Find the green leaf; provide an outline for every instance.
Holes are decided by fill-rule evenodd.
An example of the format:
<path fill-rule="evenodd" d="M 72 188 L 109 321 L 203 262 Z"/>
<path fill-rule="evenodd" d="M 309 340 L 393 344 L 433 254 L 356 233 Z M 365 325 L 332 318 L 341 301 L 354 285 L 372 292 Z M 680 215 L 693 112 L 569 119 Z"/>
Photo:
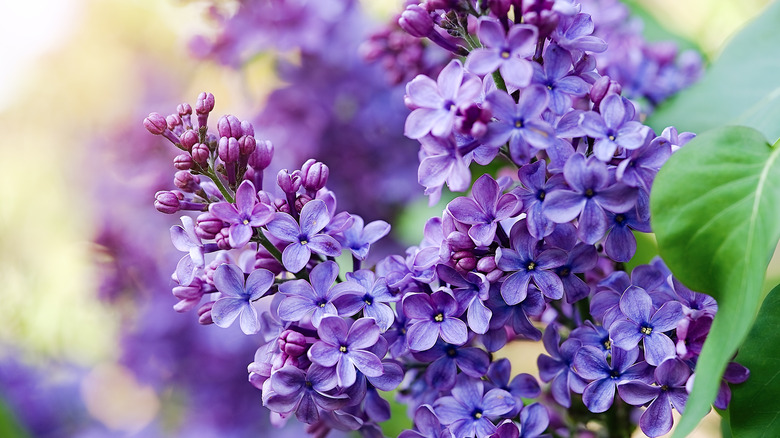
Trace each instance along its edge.
<path fill-rule="evenodd" d="M 708 411 L 716 395 L 721 377 L 726 365 L 746 336 L 761 302 L 763 280 L 766 268 L 780 236 L 780 148 L 770 146 L 758 131 L 744 127 L 724 127 L 702 134 L 673 155 L 657 175 L 651 195 L 652 222 L 661 256 L 678 279 L 692 289 L 710 294 L 718 300 L 719 309 L 697 365 L 695 384 L 675 436 L 685 436 Z"/>
<path fill-rule="evenodd" d="M 740 350 L 737 361 L 751 370 L 751 376 L 747 382 L 732 387 L 732 402 L 729 407 L 733 436 L 750 438 L 755 437 L 767 438 L 780 436 L 780 374 L 778 367 L 780 360 L 780 301 L 780 286 L 773 289 L 765 300 L 754 325 L 744 345 Z"/>
<path fill-rule="evenodd" d="M 0 436 L 5 437 L 25 438 L 30 436 L 22 427 L 16 419 L 14 415 L 4 401 L 0 397 Z"/>
<path fill-rule="evenodd" d="M 777 73 L 780 69 L 780 57 L 774 56 L 780 43 L 780 33 L 776 30 L 780 19 L 780 2 L 775 2 L 731 39 L 721 54 L 708 70 L 702 80 L 662 104 L 646 122 L 658 132 L 667 126 L 675 126 L 680 131 L 702 132 L 729 124 L 739 124 L 756 128 L 772 141 L 780 137 L 780 77 Z"/>

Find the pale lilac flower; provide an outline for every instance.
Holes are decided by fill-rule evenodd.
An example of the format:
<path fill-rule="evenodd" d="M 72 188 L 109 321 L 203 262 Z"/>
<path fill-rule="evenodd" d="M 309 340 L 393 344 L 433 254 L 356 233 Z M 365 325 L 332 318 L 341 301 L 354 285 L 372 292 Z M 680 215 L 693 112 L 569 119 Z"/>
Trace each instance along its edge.
<path fill-rule="evenodd" d="M 496 418 L 512 410 L 515 403 L 513 397 L 503 389 L 492 389 L 485 394 L 483 381 L 461 374 L 458 378 L 458 384 L 451 390 L 452 395 L 440 398 L 434 404 L 435 411 L 442 423 L 448 425 L 455 437 L 470 437 L 485 438 L 496 431 L 496 427 L 489 418 Z"/>
<path fill-rule="evenodd" d="M 583 114 L 580 119 L 580 125 L 588 135 L 596 140 L 593 149 L 596 158 L 604 162 L 611 160 L 619 147 L 629 150 L 639 149 L 644 143 L 646 137 L 651 133 L 651 129 L 637 121 L 633 120 L 635 116 L 635 108 L 629 100 L 621 96 L 615 94 L 607 96 L 600 104 L 600 114 L 590 111 Z"/>
<path fill-rule="evenodd" d="M 335 368 L 335 375 L 338 386 L 345 388 L 353 385 L 357 378 L 357 370 L 369 377 L 377 377 L 383 374 L 383 368 L 380 358 L 368 350 L 377 343 L 380 336 L 380 331 L 374 320 L 369 318 L 361 318 L 349 325 L 345 320 L 340 317 L 331 316 L 323 318 L 317 330 L 320 340 L 314 343 L 308 353 L 310 359 L 315 363 L 325 367 Z"/>
<path fill-rule="evenodd" d="M 477 246 L 489 246 L 495 238 L 497 228 L 502 220 L 507 219 L 514 214 L 520 205 L 517 197 L 510 193 L 503 194 L 497 182 L 490 175 L 484 174 L 473 184 L 471 197 L 459 197 L 449 203 L 447 209 L 454 218 L 462 223 L 471 225 L 468 234 Z"/>
<path fill-rule="evenodd" d="M 171 238 L 173 244 L 178 251 L 188 252 L 188 254 L 182 257 L 177 265 L 176 271 L 176 279 L 180 286 L 189 286 L 195 278 L 195 274 L 197 270 L 205 266 L 204 247 L 196 233 L 194 223 L 191 217 L 187 216 L 181 216 L 182 226 L 172 226 L 170 230 Z"/>
<path fill-rule="evenodd" d="M 259 227 L 265 225 L 270 220 L 273 209 L 269 206 L 265 204 L 257 202 L 257 193 L 253 185 L 250 181 L 244 180 L 236 191 L 235 204 L 224 202 L 218 202 L 209 206 L 209 212 L 218 218 L 231 224 L 229 230 L 229 242 L 231 247 L 236 248 L 240 248 L 247 244 L 252 237 L 253 227 Z"/>
<path fill-rule="evenodd" d="M 253 334 L 258 332 L 261 327 L 257 317 L 257 312 L 251 304 L 263 296 L 270 288 L 274 281 L 274 274 L 264 269 L 255 269 L 244 282 L 244 273 L 234 264 L 221 264 L 214 273 L 214 284 L 223 296 L 216 301 L 211 310 L 211 318 L 217 326 L 225 328 L 230 326 L 240 315 L 240 324 L 242 331 L 246 334 Z"/>
<path fill-rule="evenodd" d="M 414 293 L 406 296 L 403 300 L 403 310 L 410 321 L 406 336 L 411 350 L 418 351 L 427 350 L 434 346 L 440 336 L 446 342 L 457 345 L 462 345 L 467 341 L 468 335 L 466 324 L 458 318 L 460 314 L 457 302 L 453 296 L 443 288 L 430 295 L 423 293 Z"/>
<path fill-rule="evenodd" d="M 380 220 L 374 221 L 364 226 L 364 221 L 360 216 L 354 215 L 350 216 L 355 220 L 350 227 L 343 231 L 343 233 L 336 236 L 336 238 L 344 249 L 348 249 L 352 252 L 353 256 L 359 260 L 364 260 L 368 254 L 371 244 L 375 243 L 390 232 L 390 226 L 387 222 Z"/>
<path fill-rule="evenodd" d="M 500 22 L 492 18 L 482 17 L 479 21 L 477 33 L 481 43 L 486 47 L 473 50 L 469 55 L 466 62 L 466 68 L 473 73 L 480 75 L 486 75 L 498 70 L 507 84 L 519 88 L 527 86 L 530 82 L 533 72 L 532 63 L 530 59 L 534 52 L 538 37 L 538 32 L 535 26 L 524 24 L 515 24 L 509 30 L 508 34 L 504 34 L 504 29 Z"/>
<path fill-rule="evenodd" d="M 338 275 L 338 265 L 330 260 L 313 267 L 310 274 L 310 282 L 301 279 L 284 282 L 279 287 L 279 291 L 286 296 L 279 305 L 278 314 L 283 321 L 299 321 L 306 317 L 311 317 L 312 326 L 318 327 L 323 317 L 327 315 L 337 315 L 338 311 L 333 302 L 348 286 L 343 286 L 343 282 L 331 288 Z"/>

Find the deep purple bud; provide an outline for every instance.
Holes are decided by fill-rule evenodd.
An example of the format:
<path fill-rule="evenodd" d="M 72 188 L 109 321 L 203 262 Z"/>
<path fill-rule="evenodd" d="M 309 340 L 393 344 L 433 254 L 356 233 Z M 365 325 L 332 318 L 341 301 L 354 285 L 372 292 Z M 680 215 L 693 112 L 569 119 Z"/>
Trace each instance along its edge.
<path fill-rule="evenodd" d="M 187 103 L 182 103 L 177 106 L 177 111 L 181 118 L 192 114 L 192 107 Z"/>
<path fill-rule="evenodd" d="M 424 38 L 431 34 L 434 30 L 434 23 L 428 12 L 421 5 L 409 5 L 398 20 L 399 26 L 405 31 L 411 35 L 418 38 Z"/>
<path fill-rule="evenodd" d="M 183 195 L 177 196 L 176 192 L 168 191 L 158 191 L 155 195 L 155 208 L 159 211 L 166 214 L 171 214 L 175 213 L 179 210 L 180 204 L 179 200 L 183 199 Z"/>
<path fill-rule="evenodd" d="M 218 146 L 218 155 L 220 159 L 226 163 L 234 163 L 238 161 L 240 148 L 237 138 L 223 136 L 219 139 Z"/>
<path fill-rule="evenodd" d="M 195 111 L 198 117 L 198 123 L 200 128 L 204 128 L 207 126 L 208 116 L 210 112 L 214 109 L 215 103 L 214 94 L 203 92 L 198 96 L 195 107 Z"/>
<path fill-rule="evenodd" d="M 237 139 L 243 135 L 243 131 L 240 120 L 236 117 L 232 115 L 225 115 L 219 118 L 218 125 L 218 132 L 221 137 L 231 137 Z"/>
<path fill-rule="evenodd" d="M 280 350 L 292 357 L 299 357 L 306 352 L 306 341 L 305 336 L 298 332 L 291 330 L 286 330 L 278 337 L 278 343 Z"/>
<path fill-rule="evenodd" d="M 202 298 L 204 291 L 202 287 L 202 282 L 197 276 L 189 286 L 178 286 L 173 288 L 172 292 L 175 297 L 181 300 L 194 300 Z"/>
<path fill-rule="evenodd" d="M 461 273 L 470 271 L 476 268 L 477 264 L 477 260 L 471 251 L 458 251 L 451 257 L 455 264 L 456 269 L 460 271 Z"/>
<path fill-rule="evenodd" d="M 447 238 L 447 243 L 449 244 L 453 251 L 468 250 L 475 248 L 473 240 L 465 233 L 459 232 L 452 232 Z"/>
<path fill-rule="evenodd" d="M 620 84 L 612 80 L 607 76 L 603 76 L 594 83 L 590 93 L 591 99 L 596 107 L 598 107 L 602 100 L 609 94 L 615 94 L 619 95 L 622 92 L 622 88 Z"/>
<path fill-rule="evenodd" d="M 164 117 L 160 113 L 152 112 L 145 118 L 143 123 L 145 128 L 153 135 L 162 135 L 167 128 L 167 124 Z"/>
<path fill-rule="evenodd" d="M 187 151 L 191 151 L 193 146 L 198 142 L 198 136 L 196 132 L 192 130 L 187 130 L 183 132 L 179 138 L 181 144 Z"/>
<path fill-rule="evenodd" d="M 174 159 L 174 167 L 179 170 L 188 170 L 192 168 L 193 160 L 190 154 L 179 154 Z"/>
<path fill-rule="evenodd" d="M 243 135 L 238 141 L 239 147 L 239 151 L 241 156 L 248 156 L 253 153 L 256 148 L 256 141 L 254 137 L 250 135 Z"/>
<path fill-rule="evenodd" d="M 511 4 L 511 0 L 488 0 L 488 4 L 491 11 L 496 17 L 501 18 L 505 18 L 509 11 Z"/>
<path fill-rule="evenodd" d="M 312 198 L 305 194 L 301 194 L 303 195 L 298 196 L 295 202 L 295 206 L 297 211 L 299 212 L 302 210 L 303 206 L 307 204 L 308 202 L 312 200 Z"/>
<path fill-rule="evenodd" d="M 197 163 L 203 167 L 206 167 L 210 156 L 210 152 L 207 146 L 201 143 L 196 143 L 192 148 L 192 157 L 193 161 Z"/>
<path fill-rule="evenodd" d="M 171 114 L 166 117 L 166 122 L 169 129 L 172 130 L 182 125 L 182 121 L 180 117 L 176 114 Z"/>
<path fill-rule="evenodd" d="M 477 262 L 477 269 L 479 272 L 488 273 L 494 271 L 497 267 L 494 256 L 486 256 L 482 258 Z"/>
<path fill-rule="evenodd" d="M 204 325 L 208 325 L 213 324 L 213 320 L 211 315 L 211 311 L 215 301 L 205 303 L 199 307 L 198 311 L 198 320 L 199 324 Z"/>
<path fill-rule="evenodd" d="M 302 166 L 301 171 L 302 184 L 306 190 L 313 193 L 323 188 L 327 182 L 329 174 L 329 168 L 325 164 L 309 158 Z"/>
<path fill-rule="evenodd" d="M 241 121 L 241 127 L 243 135 L 255 137 L 255 133 L 253 125 L 248 121 Z"/>
<path fill-rule="evenodd" d="M 178 188 L 185 192 L 193 193 L 201 189 L 200 184 L 200 178 L 197 176 L 190 173 L 190 172 L 181 170 L 175 173 L 174 182 L 177 188 Z"/>
<path fill-rule="evenodd" d="M 201 214 L 197 217 L 195 230 L 196 234 L 203 239 L 214 239 L 224 226 L 223 221 L 209 212 L 206 212 Z"/>
<path fill-rule="evenodd" d="M 285 193 L 295 195 L 296 194 L 301 185 L 301 181 L 299 173 L 293 172 L 291 175 L 288 170 L 282 168 L 277 175 L 277 183 L 279 186 Z"/>
<path fill-rule="evenodd" d="M 226 250 L 232 249 L 232 248 L 229 242 L 229 228 L 225 227 L 218 232 L 215 237 L 215 241 L 219 249 Z"/>
<path fill-rule="evenodd" d="M 274 149 L 273 144 L 267 140 L 257 142 L 255 148 L 249 157 L 248 164 L 253 168 L 257 170 L 263 170 L 269 166 L 273 157 Z"/>

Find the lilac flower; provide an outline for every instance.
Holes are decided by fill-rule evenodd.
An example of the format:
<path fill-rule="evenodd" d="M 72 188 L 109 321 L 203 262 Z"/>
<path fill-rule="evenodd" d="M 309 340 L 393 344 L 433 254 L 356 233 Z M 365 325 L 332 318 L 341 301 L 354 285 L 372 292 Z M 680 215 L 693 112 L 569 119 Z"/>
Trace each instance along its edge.
<path fill-rule="evenodd" d="M 495 238 L 496 231 L 501 221 L 506 219 L 513 215 L 520 205 L 516 196 L 510 193 L 502 194 L 498 184 L 490 175 L 486 174 L 473 183 L 471 197 L 459 197 L 449 203 L 447 209 L 454 218 L 460 222 L 471 225 L 468 234 L 477 246 L 489 246 Z"/>
<path fill-rule="evenodd" d="M 565 223 L 579 217 L 578 230 L 578 235 L 585 243 L 593 244 L 603 237 L 608 227 L 605 209 L 614 213 L 622 213 L 627 211 L 635 205 L 636 199 L 636 189 L 619 183 L 611 184 L 606 165 L 594 157 L 587 158 L 583 155 L 578 153 L 569 158 L 564 168 L 564 177 L 573 190 L 560 190 L 549 194 L 545 200 L 544 211 L 545 215 L 556 223 Z"/>
<path fill-rule="evenodd" d="M 310 277 L 311 283 L 301 279 L 284 282 L 279 287 L 279 291 L 286 296 L 279 305 L 278 314 L 283 321 L 299 321 L 305 317 L 310 316 L 313 327 L 318 327 L 323 317 L 327 315 L 338 315 L 337 309 L 333 302 L 338 297 L 349 287 L 342 284 L 331 287 L 338 276 L 338 265 L 330 260 L 316 266 L 311 270 Z"/>
<path fill-rule="evenodd" d="M 675 127 L 668 127 L 663 130 L 661 137 L 669 141 L 671 148 L 671 153 L 675 152 L 679 149 L 686 144 L 696 136 L 694 133 L 688 132 L 679 133 Z"/>
<path fill-rule="evenodd" d="M 598 255 L 595 247 L 578 241 L 576 235 L 576 228 L 570 223 L 558 225 L 555 229 L 545 240 L 548 244 L 568 252 L 567 261 L 555 269 L 555 272 L 562 281 L 567 303 L 574 303 L 588 296 L 591 289 L 588 284 L 575 274 L 583 274 L 594 268 L 598 262 Z"/>
<path fill-rule="evenodd" d="M 520 414 L 520 418 L 521 432 L 519 438 L 535 438 L 540 436 L 547 428 L 550 422 L 549 415 L 546 407 L 539 403 L 533 403 L 523 408 Z"/>
<path fill-rule="evenodd" d="M 374 221 L 364 226 L 364 221 L 360 216 L 354 215 L 350 215 L 354 220 L 351 226 L 336 237 L 342 247 L 350 250 L 355 258 L 359 260 L 364 260 L 368 254 L 370 246 L 389 233 L 390 229 L 390 225 L 386 222 L 380 220 Z"/>
<path fill-rule="evenodd" d="M 514 399 L 509 393 L 500 389 L 492 389 L 485 394 L 482 380 L 473 379 L 463 374 L 458 377 L 458 384 L 451 390 L 452 395 L 440 398 L 434 404 L 435 411 L 442 423 L 448 425 L 451 432 L 458 437 L 475 436 L 479 438 L 485 438 L 496 431 L 496 426 L 490 421 L 489 417 L 496 417 L 508 413 L 514 406 Z"/>
<path fill-rule="evenodd" d="M 626 319 L 622 319 L 615 322 L 610 326 L 609 330 L 614 346 L 628 350 L 635 348 L 640 340 L 644 340 L 644 349 L 646 361 L 651 365 L 657 366 L 666 359 L 675 357 L 675 347 L 673 342 L 664 332 L 674 329 L 679 321 L 683 316 L 682 306 L 679 302 L 673 301 L 668 302 L 654 312 L 652 300 L 645 290 L 636 286 L 631 286 L 622 295 L 619 306 Z"/>
<path fill-rule="evenodd" d="M 558 115 L 562 115 L 572 107 L 572 96 L 580 97 L 587 95 L 589 88 L 589 84 L 579 76 L 569 74 L 572 65 L 571 60 L 571 53 L 556 44 L 550 44 L 545 51 L 543 57 L 543 66 L 534 62 L 533 82 L 544 86 L 549 97 L 550 109 Z"/>
<path fill-rule="evenodd" d="M 394 312 L 387 303 L 398 301 L 398 297 L 392 295 L 384 278 L 376 278 L 374 272 L 367 270 L 360 270 L 346 274 L 347 281 L 339 285 L 343 293 L 335 302 L 341 316 L 353 316 L 362 310 L 365 317 L 374 319 L 383 333 L 394 323 Z"/>
<path fill-rule="evenodd" d="M 525 299 L 519 304 L 512 306 L 507 305 L 500 293 L 498 285 L 491 287 L 487 303 L 489 308 L 493 310 L 493 316 L 490 322 L 490 330 L 488 334 L 492 333 L 500 338 L 489 339 L 497 344 L 497 348 L 486 345 L 489 351 L 496 351 L 506 343 L 506 326 L 511 327 L 515 335 L 535 341 L 542 339 L 542 332 L 531 323 L 528 316 L 541 316 L 547 306 L 544 297 L 537 287 L 532 284 L 528 288 Z"/>
<path fill-rule="evenodd" d="M 369 318 L 360 318 L 349 326 L 345 320 L 339 317 L 330 316 L 323 318 L 317 330 L 320 340 L 314 343 L 308 353 L 309 357 L 314 363 L 330 368 L 335 367 L 336 371 L 336 379 L 338 386 L 345 388 L 353 385 L 357 379 L 356 368 L 368 377 L 377 377 L 383 374 L 383 368 L 380 358 L 366 349 L 376 344 L 380 336 L 380 331 L 374 320 Z"/>
<path fill-rule="evenodd" d="M 490 123 L 482 142 L 488 146 L 499 147 L 508 141 L 511 157 L 515 162 L 520 163 L 528 161 L 533 153 L 531 148 L 546 149 L 553 145 L 556 137 L 553 128 L 539 117 L 546 108 L 549 99 L 543 86 L 535 84 L 524 89 L 516 105 L 514 99 L 505 92 L 500 90 L 494 91 L 487 95 L 486 99 L 497 121 Z"/>
<path fill-rule="evenodd" d="M 636 212 L 636 209 L 631 209 L 626 212 L 616 214 L 607 212 L 607 220 L 609 225 L 607 237 L 604 243 L 605 253 L 613 260 L 619 262 L 628 262 L 634 255 L 636 251 L 636 239 L 632 230 L 648 233 L 652 231 L 650 227 L 649 221 L 641 220 Z"/>
<path fill-rule="evenodd" d="M 229 230 L 229 242 L 231 247 L 236 248 L 241 248 L 251 239 L 253 231 L 253 227 L 259 227 L 266 224 L 271 218 L 273 211 L 271 207 L 262 203 L 257 203 L 257 193 L 253 184 L 246 179 L 237 189 L 235 199 L 235 204 L 224 202 L 213 203 L 209 207 L 209 212 L 218 218 L 231 224 Z"/>
<path fill-rule="evenodd" d="M 706 314 L 714 316 L 717 311 L 718 307 L 716 300 L 712 297 L 706 294 L 691 291 L 674 277 L 670 275 L 666 282 L 671 282 L 675 294 L 678 300 L 684 305 L 683 312 L 692 317 L 697 318 L 702 315 Z"/>
<path fill-rule="evenodd" d="M 323 255 L 335 257 L 341 254 L 341 246 L 334 238 L 326 234 L 320 234 L 321 230 L 327 226 L 331 219 L 326 204 L 321 200 L 315 198 L 302 207 L 300 214 L 300 226 L 292 216 L 286 213 L 278 212 L 273 215 L 273 219 L 267 225 L 268 231 L 275 237 L 285 242 L 291 242 L 284 250 L 282 254 L 282 261 L 286 269 L 293 273 L 298 272 L 305 267 L 309 260 L 312 252 Z"/>
<path fill-rule="evenodd" d="M 650 128 L 634 120 L 635 112 L 633 104 L 625 98 L 618 95 L 609 95 L 600 104 L 601 115 L 591 111 L 581 115 L 580 124 L 587 134 L 596 140 L 593 149 L 596 158 L 604 162 L 611 160 L 618 147 L 634 151 L 643 145 L 646 137 L 651 133 Z"/>
<path fill-rule="evenodd" d="M 490 360 L 489 355 L 483 350 L 473 347 L 461 347 L 439 341 L 430 349 L 412 354 L 415 359 L 425 363 L 430 363 L 425 371 L 426 382 L 433 388 L 443 391 L 452 389 L 456 383 L 456 377 L 458 367 L 465 374 L 474 378 L 479 379 L 487 373 Z"/>
<path fill-rule="evenodd" d="M 459 153 L 453 139 L 449 138 L 443 139 L 431 136 L 426 136 L 420 139 L 421 146 L 420 163 L 418 170 L 418 183 L 426 188 L 425 195 L 431 195 L 430 204 L 435 204 L 440 198 L 442 186 L 446 183 L 450 190 L 455 192 L 468 190 L 471 180 L 471 174 L 468 166 L 469 162 Z"/>
<path fill-rule="evenodd" d="M 570 50 L 580 50 L 594 52 L 602 52 L 606 50 L 607 46 L 606 42 L 599 38 L 592 35 L 594 28 L 593 20 L 589 14 L 579 13 L 570 18 L 566 17 L 561 19 L 557 27 L 551 36 L 553 41 L 557 42 L 560 46 Z"/>
<path fill-rule="evenodd" d="M 573 361 L 577 352 L 581 347 L 581 343 L 578 339 L 570 338 L 563 342 L 559 349 L 560 336 L 554 327 L 548 326 L 545 330 L 542 340 L 546 349 L 550 356 L 540 355 L 537 360 L 541 381 L 546 382 L 551 382 L 551 393 L 556 402 L 567 408 L 571 406 L 571 399 L 570 390 L 581 394 L 587 384 L 572 368 Z"/>
<path fill-rule="evenodd" d="M 177 265 L 176 271 L 176 279 L 180 286 L 189 286 L 195 278 L 195 273 L 199 268 L 203 268 L 205 264 L 204 253 L 204 248 L 199 237 L 197 236 L 192 218 L 188 216 L 182 216 L 181 221 L 183 226 L 172 226 L 170 229 L 171 239 L 173 244 L 178 251 L 188 252 L 188 254 L 182 257 Z"/>
<path fill-rule="evenodd" d="M 685 385 L 690 375 L 690 367 L 679 359 L 671 358 L 660 363 L 654 372 L 655 381 L 658 385 L 650 385 L 646 383 L 637 381 L 626 382 L 617 387 L 620 397 L 628 404 L 639 406 L 650 402 L 649 406 L 642 414 L 639 421 L 640 428 L 646 435 L 652 438 L 665 434 L 671 429 L 673 423 L 672 406 L 679 412 L 683 413 L 688 396 Z"/>
<path fill-rule="evenodd" d="M 668 159 L 671 154 L 671 149 L 669 141 L 662 137 L 658 137 L 647 144 L 635 150 L 625 159 L 621 161 L 616 170 L 616 176 L 618 180 L 632 187 L 639 187 L 649 192 L 655 177 L 660 168 Z"/>
<path fill-rule="evenodd" d="M 730 362 L 727 366 L 722 379 L 719 390 L 713 405 L 719 409 L 727 409 L 731 399 L 731 391 L 728 383 L 737 384 L 745 382 L 750 377 L 750 371 L 745 367 L 735 362 Z M 691 381 L 686 383 L 686 387 L 692 383 Z"/>
<path fill-rule="evenodd" d="M 574 358 L 573 365 L 576 373 L 583 378 L 591 381 L 585 388 L 582 395 L 583 402 L 590 411 L 596 413 L 604 412 L 611 407 L 615 396 L 617 386 L 621 383 L 637 379 L 647 372 L 647 364 L 643 362 L 635 365 L 639 352 L 638 347 L 628 351 L 617 347 L 611 348 L 611 364 L 607 363 L 606 357 L 600 349 L 590 346 L 585 346 L 578 351 Z"/>
<path fill-rule="evenodd" d="M 319 408 L 330 411 L 342 408 L 349 401 L 346 395 L 333 396 L 325 393 L 334 388 L 333 379 L 333 370 L 314 364 L 306 372 L 292 365 L 287 365 L 273 373 L 270 380 L 271 395 L 264 397 L 264 405 L 274 412 L 286 413 L 295 411 L 297 419 L 303 423 L 312 424 L 319 421 Z"/>
<path fill-rule="evenodd" d="M 528 373 L 521 373 L 515 376 L 510 383 L 511 371 L 511 364 L 508 359 L 504 358 L 493 362 L 487 372 L 487 376 L 495 387 L 502 389 L 510 393 L 515 398 L 515 407 L 505 416 L 514 418 L 523 406 L 523 398 L 537 398 L 541 393 L 541 389 L 536 379 Z"/>
<path fill-rule="evenodd" d="M 476 333 L 483 334 L 487 332 L 492 314 L 492 312 L 485 306 L 484 301 L 488 299 L 490 284 L 482 273 L 467 272 L 464 277 L 454 269 L 446 265 L 441 264 L 437 266 L 437 273 L 440 280 L 444 281 L 454 287 L 453 292 L 461 311 L 467 310 L 467 319 L 469 327 Z"/>
<path fill-rule="evenodd" d="M 451 438 L 451 434 L 448 429 L 442 426 L 439 419 L 430 405 L 425 404 L 418 407 L 414 416 L 414 424 L 417 431 L 407 430 L 401 432 L 398 438 Z"/>
<path fill-rule="evenodd" d="M 526 214 L 529 233 L 536 238 L 541 239 L 550 234 L 553 230 L 555 223 L 543 214 L 543 205 L 548 194 L 565 187 L 565 182 L 562 176 L 556 175 L 550 178 L 546 178 L 546 163 L 543 159 L 523 166 L 518 170 L 518 176 L 521 184 L 513 191 L 519 196 Z"/>
<path fill-rule="evenodd" d="M 482 84 L 478 78 L 465 72 L 459 60 L 452 60 L 440 73 L 436 82 L 424 75 L 419 75 L 406 85 L 406 96 L 409 103 L 414 109 L 407 119 L 405 127 L 405 135 L 412 139 L 420 139 L 429 133 L 437 137 L 446 137 L 450 135 L 455 121 L 455 114 L 458 107 L 472 102 L 479 94 Z"/>
<path fill-rule="evenodd" d="M 478 75 L 486 75 L 499 70 L 506 83 L 518 88 L 526 87 L 530 82 L 533 73 L 532 64 L 529 60 L 533 55 L 538 36 L 538 32 L 535 26 L 523 24 L 514 24 L 506 35 L 500 22 L 491 18 L 483 17 L 479 19 L 477 34 L 485 48 L 477 48 L 470 53 L 466 61 L 466 68 Z"/>
<path fill-rule="evenodd" d="M 225 328 L 230 326 L 240 314 L 240 324 L 242 331 L 246 334 L 253 334 L 258 332 L 261 327 L 257 317 L 257 312 L 251 303 L 262 297 L 270 288 L 274 281 L 274 274 L 264 269 L 256 269 L 249 275 L 244 285 L 244 275 L 240 268 L 232 264 L 221 264 L 214 273 L 214 283 L 216 287 L 223 295 L 214 304 L 211 310 L 211 318 L 217 326 Z"/>
<path fill-rule="evenodd" d="M 560 299 L 563 295 L 563 285 L 559 277 L 551 270 L 562 265 L 566 260 L 566 253 L 560 249 L 552 248 L 540 251 L 537 246 L 538 241 L 529 234 L 525 225 L 525 221 L 519 221 L 513 227 L 510 236 L 512 249 L 498 247 L 496 251 L 496 264 L 499 269 L 506 272 L 515 271 L 506 278 L 501 287 L 501 294 L 508 305 L 514 305 L 523 301 L 526 297 L 531 279 L 545 296 L 552 299 Z"/>
<path fill-rule="evenodd" d="M 457 318 L 460 314 L 457 303 L 454 297 L 443 288 L 430 295 L 423 293 L 414 293 L 406 296 L 403 300 L 403 310 L 410 321 L 406 336 L 411 350 L 418 351 L 427 350 L 434 346 L 439 336 L 446 342 L 457 345 L 463 345 L 467 340 L 467 327 L 465 323 Z"/>

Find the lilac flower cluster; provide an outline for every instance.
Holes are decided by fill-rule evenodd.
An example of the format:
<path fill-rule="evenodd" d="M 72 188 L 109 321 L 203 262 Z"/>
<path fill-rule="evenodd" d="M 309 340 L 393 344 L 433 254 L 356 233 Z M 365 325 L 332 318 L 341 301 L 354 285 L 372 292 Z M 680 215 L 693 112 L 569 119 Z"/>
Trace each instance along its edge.
<path fill-rule="evenodd" d="M 192 109 L 184 103 L 168 118 L 153 112 L 143 123 L 151 133 L 165 137 L 183 152 L 175 160 L 177 190 L 157 192 L 155 205 L 161 213 L 195 212 L 170 230 L 176 248 L 185 253 L 173 274 L 178 312 L 196 309 L 200 323 L 228 327 L 237 321 L 244 334 L 260 333 L 262 341 L 249 368 L 249 381 L 262 391 L 262 400 L 277 425 L 294 416 L 321 437 L 331 430 L 358 430 L 365 436 L 382 436 L 378 423 L 391 417 L 389 406 L 379 393 L 398 388 L 399 399 L 408 404 L 416 426 L 402 437 L 536 437 L 548 430 L 562 436 L 602 421 L 627 432 L 637 424 L 651 438 L 665 433 L 672 427 L 672 407 L 682 413 L 700 349 L 717 308 L 713 300 L 680 285 L 660 260 L 635 268 L 629 277 L 624 266 L 636 254 L 635 232 L 650 232 L 649 195 L 655 175 L 667 158 L 693 136 L 668 127 L 659 135 L 640 122 L 637 107 L 621 93 L 623 87 L 598 68 L 596 54 L 607 51 L 607 43 L 595 34 L 592 17 L 568 0 L 543 2 L 430 0 L 408 6 L 398 24 L 413 37 L 423 37 L 465 59 L 452 59 L 435 78 L 419 74 L 407 84 L 405 101 L 410 110 L 404 133 L 421 144 L 418 181 L 435 202 L 446 184 L 452 191 L 471 191 L 451 201 L 441 215 L 428 220 L 421 244 L 383 259 L 373 268 L 365 266 L 370 247 L 390 231 L 383 220 L 366 224 L 359 216 L 337 209 L 335 194 L 326 188 L 330 168 L 311 159 L 295 171 L 280 170 L 273 185 L 263 178 L 274 151 L 270 142 L 256 140 L 253 126 L 232 116 L 221 116 L 215 132 L 206 125 L 214 106 L 213 95 L 202 93 L 195 107 L 197 122 L 192 124 Z M 492 354 L 518 338 L 543 342 L 548 354 L 538 357 L 540 381 L 528 374 L 512 375 L 508 360 L 495 360 Z M 497 179 L 485 173 L 472 184 L 470 163 L 515 165 L 517 171 Z M 728 404 L 728 384 L 745 381 L 748 370 L 732 363 L 715 406 Z M 563 410 L 572 406 L 572 393 L 579 394 L 587 411 L 611 416 L 567 416 Z M 641 415 L 629 406 L 648 406 Z"/>

